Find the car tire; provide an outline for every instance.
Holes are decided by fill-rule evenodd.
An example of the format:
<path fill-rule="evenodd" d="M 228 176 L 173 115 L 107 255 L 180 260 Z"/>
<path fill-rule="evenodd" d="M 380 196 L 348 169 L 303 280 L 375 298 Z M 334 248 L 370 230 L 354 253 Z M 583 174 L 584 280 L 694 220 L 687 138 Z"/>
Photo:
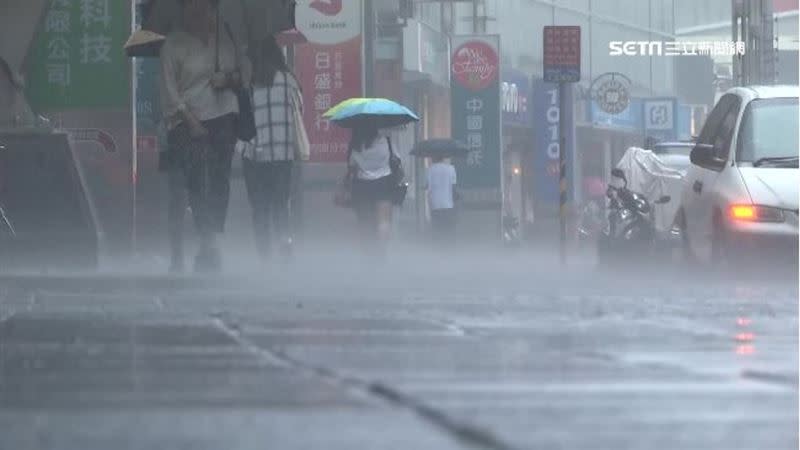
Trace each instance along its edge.
<path fill-rule="evenodd" d="M 731 261 L 731 243 L 725 224 L 719 211 L 715 211 L 713 218 L 713 227 L 711 243 L 711 259 L 712 263 L 715 267 L 726 268 Z"/>

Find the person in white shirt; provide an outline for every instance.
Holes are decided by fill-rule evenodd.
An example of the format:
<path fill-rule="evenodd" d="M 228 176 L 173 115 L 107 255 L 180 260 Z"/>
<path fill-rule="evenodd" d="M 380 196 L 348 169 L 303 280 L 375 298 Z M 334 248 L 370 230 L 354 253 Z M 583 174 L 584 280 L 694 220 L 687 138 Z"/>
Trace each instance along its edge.
<path fill-rule="evenodd" d="M 170 174 L 170 237 L 172 249 L 172 271 L 183 271 L 182 224 L 184 211 L 183 190 L 188 191 L 188 200 L 201 241 L 199 251 L 195 259 L 195 270 L 206 272 L 221 270 L 221 255 L 216 242 L 216 236 L 224 231 L 229 201 L 231 165 L 236 141 L 235 123 L 239 108 L 235 90 L 249 81 L 243 71 L 247 66 L 246 61 L 237 61 L 236 45 L 226 33 L 217 31 L 225 25 L 217 23 L 219 0 L 179 0 L 184 15 L 182 28 L 169 34 L 161 50 L 162 100 L 168 130 L 168 149 L 162 157 L 161 168 Z"/>
<path fill-rule="evenodd" d="M 392 156 L 389 130 L 370 127 L 358 127 L 353 129 L 349 152 L 348 178 L 352 184 L 352 200 L 362 232 L 368 244 L 377 244 L 377 250 L 383 255 L 390 237 L 393 209 L 392 201 L 396 184 L 392 173 L 390 161 Z"/>
<path fill-rule="evenodd" d="M 429 168 L 427 178 L 428 199 L 431 212 L 431 224 L 434 237 L 439 240 L 448 240 L 454 234 L 456 225 L 455 202 L 455 187 L 457 183 L 457 175 L 454 166 L 445 157 L 437 157 Z"/>

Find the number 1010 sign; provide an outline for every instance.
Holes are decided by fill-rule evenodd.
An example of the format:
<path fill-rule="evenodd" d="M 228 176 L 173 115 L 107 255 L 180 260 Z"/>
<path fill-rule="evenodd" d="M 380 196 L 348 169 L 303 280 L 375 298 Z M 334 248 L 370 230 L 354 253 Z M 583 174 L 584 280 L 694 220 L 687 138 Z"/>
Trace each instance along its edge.
<path fill-rule="evenodd" d="M 547 127 L 547 136 L 548 142 L 546 152 L 549 159 L 556 162 L 556 172 L 558 169 L 558 162 L 560 155 L 559 128 L 560 112 L 558 98 L 558 89 L 547 89 L 547 96 L 549 103 L 546 111 Z"/>
<path fill-rule="evenodd" d="M 561 149 L 560 120 L 564 118 L 566 134 L 565 138 L 566 146 L 564 151 L 568 167 L 572 167 L 572 152 L 568 150 L 573 148 L 574 138 L 573 109 L 573 89 L 564 89 L 565 98 L 563 109 L 560 100 L 559 85 L 555 83 L 549 83 L 540 79 L 534 81 L 533 106 L 535 129 L 534 168 L 535 196 L 540 204 L 557 205 L 559 201 L 559 177 Z M 571 174 L 568 170 L 567 179 L 571 180 Z"/>

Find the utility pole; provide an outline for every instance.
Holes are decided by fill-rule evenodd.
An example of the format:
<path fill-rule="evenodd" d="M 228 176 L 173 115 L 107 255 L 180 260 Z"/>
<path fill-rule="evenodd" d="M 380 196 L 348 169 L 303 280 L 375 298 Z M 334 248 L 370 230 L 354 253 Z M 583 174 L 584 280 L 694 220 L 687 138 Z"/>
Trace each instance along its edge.
<path fill-rule="evenodd" d="M 472 10 L 473 33 L 476 34 L 485 34 L 487 31 L 487 23 L 489 19 L 486 13 L 486 5 L 485 0 L 472 0 Z"/>
<path fill-rule="evenodd" d="M 363 22 L 364 32 L 364 37 L 363 41 L 364 49 L 364 68 L 363 72 L 364 76 L 364 90 L 366 98 L 374 95 L 374 73 L 375 51 L 374 42 L 376 38 L 376 19 L 372 0 L 367 0 L 362 3 L 364 23 Z"/>
<path fill-rule="evenodd" d="M 745 46 L 745 53 L 733 55 L 733 77 L 735 85 L 774 84 L 776 69 L 774 37 L 774 21 L 772 0 L 732 0 L 732 32 L 733 40 L 737 42 L 743 42 Z"/>

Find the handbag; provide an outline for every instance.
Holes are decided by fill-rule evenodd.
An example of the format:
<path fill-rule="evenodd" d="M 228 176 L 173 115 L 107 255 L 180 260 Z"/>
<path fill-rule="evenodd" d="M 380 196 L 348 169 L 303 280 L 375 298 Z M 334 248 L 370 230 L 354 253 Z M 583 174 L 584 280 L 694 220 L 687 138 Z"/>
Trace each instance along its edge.
<path fill-rule="evenodd" d="M 392 198 L 392 203 L 397 206 L 402 206 L 407 195 L 409 185 L 405 181 L 405 171 L 403 167 L 402 160 L 394 153 L 390 137 L 387 136 L 386 139 L 390 153 L 390 165 L 392 181 L 393 185 L 391 194 Z"/>
<path fill-rule="evenodd" d="M 292 97 L 292 105 L 295 129 L 295 143 L 297 152 L 297 159 L 301 161 L 310 161 L 310 141 L 305 128 L 301 110 L 302 108 L 302 99 L 297 92 L 293 92 Z"/>
<path fill-rule="evenodd" d="M 236 135 L 239 140 L 246 142 L 253 140 L 257 135 L 257 130 L 255 120 L 252 98 L 252 90 L 250 86 L 242 86 L 235 92 L 237 99 L 239 112 L 236 121 Z M 226 21 L 224 24 L 226 32 L 233 43 L 235 50 L 236 66 L 241 78 L 241 56 L 239 48 L 235 40 L 229 24 Z M 219 31 L 217 28 L 216 70 L 220 71 L 219 50 Z M 219 25 L 219 16 L 217 23 Z"/>

